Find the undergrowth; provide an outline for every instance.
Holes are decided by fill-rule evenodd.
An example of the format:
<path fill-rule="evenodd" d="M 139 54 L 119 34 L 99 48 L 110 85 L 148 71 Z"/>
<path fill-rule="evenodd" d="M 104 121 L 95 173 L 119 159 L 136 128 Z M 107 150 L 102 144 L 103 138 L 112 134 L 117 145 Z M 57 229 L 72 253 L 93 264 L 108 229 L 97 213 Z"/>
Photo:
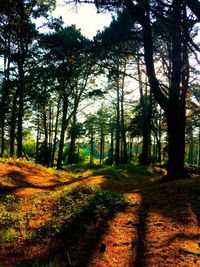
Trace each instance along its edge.
<path fill-rule="evenodd" d="M 83 218 L 81 220 L 82 221 L 89 217 L 93 220 L 97 220 L 104 216 L 109 216 L 122 207 L 125 203 L 124 198 L 119 194 L 101 190 L 98 186 L 93 186 L 85 184 L 81 184 L 75 187 L 66 187 L 48 194 L 44 194 L 23 198 L 17 198 L 11 195 L 8 195 L 1 199 L 0 206 L 1 211 L 0 216 L 0 224 L 1 228 L 0 233 L 0 243 L 7 242 L 19 239 L 29 239 L 43 236 L 44 234 L 53 236 L 63 231 L 63 229 L 70 225 L 78 216 Z M 42 223 L 40 227 L 31 229 L 31 226 L 35 219 L 35 216 L 46 216 L 47 220 Z M 31 208 L 26 212 L 20 212 L 20 206 L 28 201 L 31 201 Z M 48 201 L 53 201 L 54 205 L 48 211 L 48 207 L 44 207 L 45 200 L 48 195 Z M 80 219 L 79 219 L 78 223 L 80 223 Z"/>

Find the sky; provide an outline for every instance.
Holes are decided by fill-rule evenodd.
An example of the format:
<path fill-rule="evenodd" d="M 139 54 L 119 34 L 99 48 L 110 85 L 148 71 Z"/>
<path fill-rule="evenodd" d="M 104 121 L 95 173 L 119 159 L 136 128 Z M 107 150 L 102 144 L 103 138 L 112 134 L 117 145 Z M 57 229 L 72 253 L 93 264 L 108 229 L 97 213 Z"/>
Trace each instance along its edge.
<path fill-rule="evenodd" d="M 105 26 L 109 26 L 112 19 L 111 14 L 109 13 L 97 13 L 97 11 L 94 5 L 92 4 L 86 4 L 78 5 L 76 9 L 74 5 L 64 5 L 62 0 L 57 0 L 57 5 L 56 10 L 53 12 L 53 16 L 58 17 L 62 16 L 65 25 L 69 25 L 74 24 L 76 25 L 77 29 L 81 29 L 82 34 L 86 37 L 90 39 L 92 39 L 95 35 L 98 30 L 102 30 Z"/>

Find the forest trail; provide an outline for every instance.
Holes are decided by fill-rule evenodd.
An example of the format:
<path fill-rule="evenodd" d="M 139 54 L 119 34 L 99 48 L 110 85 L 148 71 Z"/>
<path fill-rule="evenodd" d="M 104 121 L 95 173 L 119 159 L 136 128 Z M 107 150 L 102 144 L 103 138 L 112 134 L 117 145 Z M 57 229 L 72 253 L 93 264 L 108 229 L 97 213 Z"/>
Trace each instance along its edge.
<path fill-rule="evenodd" d="M 79 265 L 78 261 L 73 262 L 74 257 L 70 260 L 71 255 L 65 254 L 62 259 L 62 264 L 55 264 L 50 266 L 110 267 L 200 267 L 200 177 L 198 176 L 189 179 L 163 184 L 159 184 L 157 178 L 153 176 L 147 178 L 141 177 L 134 179 L 134 174 L 132 174 L 131 180 L 126 180 L 124 174 L 120 177 L 109 181 L 107 174 L 93 176 L 90 172 L 86 172 L 82 175 L 73 176 L 64 172 L 57 173 L 46 169 L 42 167 L 16 161 L 11 163 L 0 163 L 0 186 L 1 196 L 6 195 L 13 195 L 18 198 L 25 200 L 19 211 L 27 215 L 33 204 L 32 196 L 40 194 L 44 194 L 45 200 L 41 204 L 46 213 L 41 215 L 38 213 L 28 227 L 33 228 L 48 220 L 48 211 L 53 211 L 54 207 L 54 200 L 50 198 L 48 194 L 56 190 L 60 187 L 68 185 L 76 185 L 82 183 L 98 184 L 104 189 L 109 189 L 123 193 L 128 199 L 129 204 L 125 210 L 119 212 L 112 218 L 106 222 L 106 226 L 100 237 L 94 243 L 93 249 L 87 261 L 87 265 Z M 19 263 L 23 260 L 40 260 L 49 251 L 51 251 L 52 240 L 43 238 L 43 240 L 37 238 L 30 243 L 20 241 L 18 242 L 6 242 L 1 244 L 0 261 L 0 266 L 26 266 Z M 81 255 L 76 255 L 76 258 L 81 258 Z M 34 265 L 37 266 L 48 266 L 50 265 Z M 83 251 L 88 249 L 83 247 Z"/>

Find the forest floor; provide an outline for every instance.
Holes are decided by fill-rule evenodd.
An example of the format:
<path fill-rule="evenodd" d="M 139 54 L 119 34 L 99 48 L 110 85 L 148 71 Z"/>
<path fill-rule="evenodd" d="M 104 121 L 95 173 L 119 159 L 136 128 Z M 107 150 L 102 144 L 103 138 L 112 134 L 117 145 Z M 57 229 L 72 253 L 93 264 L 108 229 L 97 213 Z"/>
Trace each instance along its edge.
<path fill-rule="evenodd" d="M 64 266 L 97 267 L 200 267 L 200 176 L 196 175 L 190 178 L 167 183 L 161 183 L 162 173 L 155 170 L 149 172 L 135 171 L 122 168 L 114 171 L 110 168 L 100 169 L 77 169 L 61 171 L 49 170 L 43 167 L 23 161 L 11 160 L 0 162 L 0 266 L 43 266 L 60 267 Z M 90 191 L 85 187 L 80 196 L 74 188 L 79 185 L 83 187 L 87 184 L 94 185 L 99 185 L 101 189 L 123 194 L 126 199 L 126 204 L 110 216 L 105 215 L 107 206 L 104 213 L 98 206 L 97 212 L 101 210 L 100 214 L 82 212 L 84 205 L 88 206 L 97 191 Z M 114 202 L 116 195 L 106 195 L 107 199 Z M 70 211 L 74 216 L 69 215 L 66 210 Z M 98 198 L 104 193 L 98 193 Z"/>

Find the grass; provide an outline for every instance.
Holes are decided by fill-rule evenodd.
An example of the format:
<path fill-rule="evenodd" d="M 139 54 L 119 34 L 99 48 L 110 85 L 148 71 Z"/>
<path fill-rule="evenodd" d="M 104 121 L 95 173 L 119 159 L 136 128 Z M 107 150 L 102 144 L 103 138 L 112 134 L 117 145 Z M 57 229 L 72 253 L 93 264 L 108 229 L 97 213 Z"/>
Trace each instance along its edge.
<path fill-rule="evenodd" d="M 103 214 L 106 216 L 117 210 L 124 202 L 124 200 L 121 195 L 101 190 L 100 187 L 82 184 L 77 186 L 69 186 L 59 189 L 48 194 L 42 194 L 21 198 L 17 202 L 15 197 L 11 195 L 8 195 L 1 200 L 0 207 L 1 211 L 0 216 L 0 223 L 1 227 L 0 236 L 0 243 L 11 241 L 23 238 L 24 239 L 28 239 L 45 235 L 43 234 L 54 235 L 59 233 L 77 217 L 83 217 L 83 222 L 85 217 L 91 217 L 96 219 Z M 38 216 L 43 217 L 43 222 L 37 227 L 33 224 Z M 20 207 L 28 205 L 27 210 L 20 210 Z"/>

